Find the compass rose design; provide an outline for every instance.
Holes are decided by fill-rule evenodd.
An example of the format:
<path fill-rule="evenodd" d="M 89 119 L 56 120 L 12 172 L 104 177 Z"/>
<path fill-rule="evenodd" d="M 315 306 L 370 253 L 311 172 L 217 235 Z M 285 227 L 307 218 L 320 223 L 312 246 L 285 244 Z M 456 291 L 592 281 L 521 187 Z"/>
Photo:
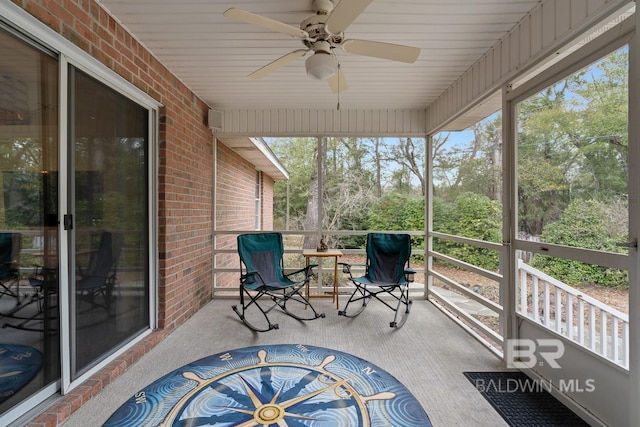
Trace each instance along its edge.
<path fill-rule="evenodd" d="M 334 350 L 302 345 L 274 345 L 239 349 L 201 359 L 171 373 L 137 393 L 111 416 L 104 426 L 224 426 L 257 427 L 347 426 L 410 425 L 431 426 L 428 417 L 420 405 L 406 388 L 388 373 L 362 359 Z"/>

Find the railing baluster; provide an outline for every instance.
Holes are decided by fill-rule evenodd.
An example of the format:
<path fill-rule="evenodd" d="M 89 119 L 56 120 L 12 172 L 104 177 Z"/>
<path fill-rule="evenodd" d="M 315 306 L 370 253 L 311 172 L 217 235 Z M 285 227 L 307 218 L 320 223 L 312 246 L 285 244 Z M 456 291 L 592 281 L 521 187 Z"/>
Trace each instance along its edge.
<path fill-rule="evenodd" d="M 579 298 L 578 301 L 578 320 L 577 324 L 578 334 L 578 340 L 579 344 L 584 345 L 584 319 L 585 321 L 584 314 L 584 300 L 583 300 Z"/>
<path fill-rule="evenodd" d="M 594 352 L 596 352 L 596 329 L 595 312 L 595 308 L 592 304 L 589 307 L 589 324 L 590 336 L 589 334 L 590 342 L 590 349 Z"/>
<path fill-rule="evenodd" d="M 562 294 L 559 288 L 555 287 L 554 292 L 555 302 L 554 300 L 555 308 L 555 328 L 556 332 L 562 334 Z"/>
<path fill-rule="evenodd" d="M 619 320 L 616 316 L 612 317 L 611 330 L 611 335 L 612 339 L 611 343 L 612 349 L 612 354 L 611 359 L 617 362 L 619 358 L 619 330 L 618 332 L 619 324 Z"/>
<path fill-rule="evenodd" d="M 545 281 L 543 282 L 544 288 L 543 293 L 544 315 L 544 324 L 548 327 L 550 327 L 550 293 L 549 284 Z"/>
<path fill-rule="evenodd" d="M 527 315 L 528 313 L 527 295 L 528 285 L 528 281 L 527 272 L 521 268 L 520 273 L 520 284 L 519 282 L 520 290 L 520 313 Z"/>
<path fill-rule="evenodd" d="M 622 360 L 622 364 L 625 368 L 629 368 L 629 325 L 628 321 L 623 323 L 622 333 L 623 341 L 622 345 L 623 349 Z"/>
<path fill-rule="evenodd" d="M 570 293 L 566 293 L 566 324 L 567 332 L 565 335 L 571 340 L 573 340 L 573 297 Z"/>
<path fill-rule="evenodd" d="M 533 317 L 535 321 L 539 322 L 540 320 L 539 303 L 540 305 L 539 296 L 539 282 L 537 277 L 533 276 L 532 279 L 532 292 L 533 298 L 532 302 L 533 306 L 532 311 L 533 309 Z"/>
<path fill-rule="evenodd" d="M 552 330 L 621 366 L 628 368 L 629 362 L 629 324 L 627 315 L 533 268 L 525 263 L 517 263 L 520 270 L 520 295 L 521 313 Z M 528 290 L 531 282 L 531 301 L 529 304 L 529 295 Z M 562 327 L 566 327 L 566 332 L 562 331 Z M 530 313 L 528 309 L 530 305 L 532 309 Z M 555 327 L 550 324 L 555 321 Z M 554 295 L 553 301 L 551 291 Z"/>
<path fill-rule="evenodd" d="M 602 309 L 598 312 L 600 313 L 600 335 L 601 347 L 600 345 L 601 350 L 600 354 L 606 358 L 608 353 L 607 350 L 608 345 L 607 342 L 607 314 Z"/>

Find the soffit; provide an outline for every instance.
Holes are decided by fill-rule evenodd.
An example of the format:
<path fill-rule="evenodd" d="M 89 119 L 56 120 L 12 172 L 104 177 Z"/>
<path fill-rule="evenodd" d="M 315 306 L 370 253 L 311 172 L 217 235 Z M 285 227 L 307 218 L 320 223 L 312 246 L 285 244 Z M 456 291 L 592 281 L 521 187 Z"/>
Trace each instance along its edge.
<path fill-rule="evenodd" d="M 420 1 L 374 0 L 347 29 L 345 37 L 418 46 L 422 52 L 415 63 L 407 64 L 349 54 L 338 49 L 337 53 L 349 87 L 340 97 L 330 91 L 326 82 L 312 80 L 305 74 L 304 59 L 298 60 L 260 80 L 248 79 L 247 75 L 286 53 L 303 47 L 299 40 L 223 17 L 223 11 L 233 6 L 295 26 L 312 14 L 311 0 L 243 1 L 190 0 L 101 0 L 102 4 L 146 47 L 193 91 L 213 108 L 223 110 L 248 108 L 257 109 L 335 109 L 339 100 L 342 109 L 392 109 L 425 108 L 440 95 L 533 9 L 540 3 L 536 0 L 424 0 Z"/>

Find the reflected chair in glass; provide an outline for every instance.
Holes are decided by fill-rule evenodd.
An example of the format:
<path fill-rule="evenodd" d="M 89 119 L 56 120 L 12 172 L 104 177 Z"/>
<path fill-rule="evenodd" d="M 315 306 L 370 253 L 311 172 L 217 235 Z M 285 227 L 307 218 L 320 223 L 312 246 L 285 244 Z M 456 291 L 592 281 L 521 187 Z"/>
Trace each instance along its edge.
<path fill-rule="evenodd" d="M 47 268 L 40 266 L 35 266 L 33 273 L 28 278 L 28 282 L 31 287 L 33 292 L 28 301 L 24 304 L 9 314 L 5 316 L 9 321 L 2 326 L 4 328 L 12 328 L 30 331 L 52 331 L 57 329 L 58 317 L 57 311 L 58 307 L 58 276 L 57 269 L 53 268 Z M 35 310 L 29 307 L 35 307 Z"/>
<path fill-rule="evenodd" d="M 0 297 L 7 296 L 12 297 L 16 299 L 16 305 L 20 305 L 20 283 L 19 270 L 21 246 L 21 233 L 4 232 L 0 234 Z"/>
<path fill-rule="evenodd" d="M 115 233 L 104 231 L 100 233 L 100 238 L 97 250 L 92 251 L 87 268 L 78 270 L 78 277 L 76 280 L 76 292 L 79 299 L 84 300 L 90 303 L 92 308 L 97 307 L 102 307 L 111 315 L 111 306 L 113 295 L 113 290 L 115 286 L 117 277 L 116 275 L 118 262 L 122 249 L 124 237 L 122 233 Z M 95 297 L 100 294 L 104 300 L 103 304 L 96 302 Z"/>
<path fill-rule="evenodd" d="M 232 305 L 233 309 L 247 327 L 258 332 L 263 332 L 279 328 L 278 324 L 271 321 L 268 314 L 277 306 L 286 314 L 300 321 L 312 320 L 325 317 L 324 313 L 318 313 L 303 294 L 306 285 L 312 277 L 312 270 L 316 265 L 312 265 L 285 275 L 284 268 L 284 249 L 282 233 L 258 233 L 238 235 L 237 241 L 241 272 L 240 283 L 240 305 Z"/>
<path fill-rule="evenodd" d="M 349 280 L 355 285 L 355 289 L 342 310 L 338 312 L 339 316 L 356 317 L 364 310 L 372 298 L 376 299 L 389 308 L 394 312 L 394 318 L 390 323 L 390 327 L 399 328 L 403 326 L 409 314 L 412 302 L 409 298 L 409 285 L 414 279 L 415 271 L 409 267 L 409 260 L 411 253 L 411 237 L 407 234 L 369 233 L 367 237 L 366 250 L 366 264 L 355 264 L 343 263 L 343 272 L 349 274 Z M 365 274 L 361 276 L 354 276 L 353 272 L 357 267 L 364 268 Z"/>

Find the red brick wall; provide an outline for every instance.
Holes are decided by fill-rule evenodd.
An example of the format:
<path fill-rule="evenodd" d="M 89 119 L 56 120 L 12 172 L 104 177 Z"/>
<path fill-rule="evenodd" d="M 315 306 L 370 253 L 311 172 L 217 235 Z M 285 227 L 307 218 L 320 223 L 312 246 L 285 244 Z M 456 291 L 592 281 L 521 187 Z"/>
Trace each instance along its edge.
<path fill-rule="evenodd" d="M 216 208 L 216 230 L 246 230 L 251 231 L 255 230 L 255 193 L 256 171 L 255 166 L 243 158 L 219 141 L 217 145 L 217 163 Z"/>
<path fill-rule="evenodd" d="M 212 242 L 211 237 L 212 217 L 211 213 L 212 193 L 212 135 L 206 124 L 208 106 L 179 81 L 104 10 L 95 1 L 87 0 L 78 1 L 62 0 L 55 1 L 13 0 L 16 4 L 65 37 L 165 106 L 160 112 L 159 159 L 158 183 L 159 259 L 158 315 L 160 328 L 173 328 L 195 313 L 211 296 L 210 287 L 212 282 L 211 267 Z"/>
<path fill-rule="evenodd" d="M 262 229 L 267 230 L 273 230 L 273 194 L 275 181 L 269 175 L 262 173 L 263 180 L 262 193 Z"/>
<path fill-rule="evenodd" d="M 217 175 L 216 230 L 240 230 L 255 231 L 255 194 L 256 172 L 255 166 L 240 156 L 236 152 L 225 146 L 223 142 L 218 141 L 217 148 Z M 273 226 L 273 194 L 274 180 L 267 174 L 261 172 L 262 190 L 261 197 L 262 201 L 261 222 L 261 230 L 271 230 Z"/>
<path fill-rule="evenodd" d="M 256 172 L 255 166 L 219 141 L 217 147 L 217 157 L 218 165 L 216 185 L 216 230 L 243 230 L 251 232 L 255 230 L 255 194 Z M 262 195 L 261 230 L 271 230 L 273 226 L 273 191 L 274 179 L 261 172 L 262 186 Z M 216 268 L 239 268 L 239 257 L 235 254 L 217 254 L 216 259 Z M 238 273 L 220 273 L 217 278 L 217 285 L 225 287 L 236 287 L 238 282 Z M 216 245 L 218 249 L 236 249 L 236 235 L 222 235 L 217 237 Z"/>

